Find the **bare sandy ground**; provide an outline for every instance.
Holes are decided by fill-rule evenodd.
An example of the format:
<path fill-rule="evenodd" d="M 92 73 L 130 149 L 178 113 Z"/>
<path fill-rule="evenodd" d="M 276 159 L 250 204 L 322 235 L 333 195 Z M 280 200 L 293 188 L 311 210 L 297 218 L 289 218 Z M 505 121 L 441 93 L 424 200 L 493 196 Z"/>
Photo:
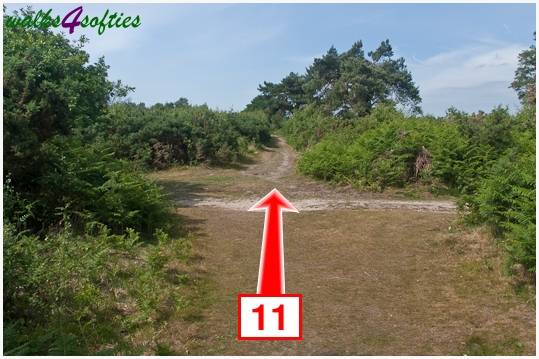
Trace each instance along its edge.
<path fill-rule="evenodd" d="M 361 193 L 353 189 L 340 187 L 336 189 L 322 183 L 297 176 L 294 169 L 296 154 L 294 150 L 280 138 L 276 138 L 276 147 L 263 150 L 254 164 L 247 166 L 237 174 L 243 177 L 249 177 L 263 185 L 270 190 L 272 186 L 276 187 L 301 211 L 312 211 L 334 209 L 407 209 L 420 211 L 455 212 L 457 207 L 453 200 L 407 200 L 387 198 L 373 198 L 373 194 Z M 220 196 L 207 196 L 178 198 L 178 204 L 189 207 L 212 207 L 242 211 L 246 210 L 259 199 L 262 193 L 250 191 L 246 193 L 240 194 L 239 198 L 232 198 Z M 210 178 L 214 173 L 208 173 Z"/>
<path fill-rule="evenodd" d="M 444 212 L 455 212 L 456 208 L 454 203 L 447 201 L 410 201 L 398 200 L 376 199 L 338 199 L 328 198 L 324 199 L 310 198 L 294 200 L 293 202 L 295 207 L 300 211 L 314 211 L 336 209 L 407 209 L 419 211 Z M 233 210 L 244 211 L 248 210 L 259 198 L 253 198 L 234 199 L 233 200 L 205 199 L 191 203 L 191 206 L 200 207 L 213 207 Z"/>

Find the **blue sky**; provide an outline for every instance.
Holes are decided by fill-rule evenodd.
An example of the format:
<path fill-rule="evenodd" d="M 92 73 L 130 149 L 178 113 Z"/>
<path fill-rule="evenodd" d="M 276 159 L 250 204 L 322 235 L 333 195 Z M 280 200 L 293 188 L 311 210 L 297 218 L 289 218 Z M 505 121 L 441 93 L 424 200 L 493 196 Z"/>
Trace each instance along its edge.
<path fill-rule="evenodd" d="M 264 81 L 278 81 L 292 71 L 302 73 L 314 58 L 326 52 L 332 44 L 340 51 L 346 51 L 355 40 L 362 40 L 367 51 L 373 49 L 383 40 L 389 38 L 396 55 L 404 57 L 423 98 L 422 106 L 425 113 L 440 115 L 451 105 L 466 111 L 489 110 L 500 103 L 515 111 L 519 106 L 513 90 L 508 88 L 517 65 L 517 54 L 532 43 L 535 29 L 535 4 L 154 4 L 119 5 L 84 4 L 84 14 L 102 15 L 105 8 L 142 17 L 142 25 L 137 29 L 109 29 L 101 36 L 79 27 L 71 37 L 75 38 L 84 33 L 91 39 L 87 49 L 93 60 L 102 55 L 111 67 L 109 72 L 111 79 L 119 79 L 137 88 L 130 97 L 132 101 L 148 103 L 173 101 L 182 96 L 197 104 L 207 103 L 212 108 L 241 110 L 257 93 L 257 85 Z M 34 5 L 35 9 L 52 9 L 62 16 L 75 5 L 49 5 Z M 10 4 L 8 10 L 17 8 L 22 5 Z"/>

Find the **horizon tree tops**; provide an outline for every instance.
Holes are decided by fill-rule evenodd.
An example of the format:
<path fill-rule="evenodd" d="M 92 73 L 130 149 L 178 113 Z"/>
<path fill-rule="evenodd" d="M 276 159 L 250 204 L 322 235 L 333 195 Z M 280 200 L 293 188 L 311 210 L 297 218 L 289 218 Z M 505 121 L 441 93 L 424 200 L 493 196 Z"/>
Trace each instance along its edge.
<path fill-rule="evenodd" d="M 404 58 L 396 58 L 388 39 L 380 43 L 379 47 L 365 54 L 362 41 L 357 41 L 346 51 L 339 53 L 333 45 L 321 58 L 316 58 L 303 74 L 291 73 L 278 83 L 265 82 L 258 87 L 259 93 L 246 108 L 253 110 L 264 110 L 270 118 L 276 119 L 289 117 L 293 111 L 308 106 L 313 106 L 328 116 L 343 117 L 363 116 L 369 113 L 376 104 L 392 102 L 405 108 L 413 113 L 421 113 L 420 104 L 421 100 L 419 89 L 413 81 L 411 72 L 407 69 Z"/>

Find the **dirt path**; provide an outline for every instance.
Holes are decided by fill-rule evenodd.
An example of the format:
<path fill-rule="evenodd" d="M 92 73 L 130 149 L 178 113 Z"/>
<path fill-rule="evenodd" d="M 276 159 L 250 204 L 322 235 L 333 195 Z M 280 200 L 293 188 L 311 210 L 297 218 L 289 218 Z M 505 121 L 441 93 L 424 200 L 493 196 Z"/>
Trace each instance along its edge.
<path fill-rule="evenodd" d="M 276 186 L 288 199 L 292 201 L 299 211 L 312 211 L 334 209 L 408 209 L 422 211 L 447 212 L 455 212 L 457 208 L 453 200 L 401 200 L 393 198 L 384 198 L 381 194 L 361 193 L 351 188 L 333 187 L 323 183 L 295 175 L 296 152 L 280 138 L 276 138 L 276 148 L 265 148 L 259 155 L 256 161 L 233 175 L 242 177 L 236 188 L 229 188 L 216 196 L 208 193 L 197 196 L 177 197 L 179 205 L 190 207 L 212 207 L 235 210 L 245 211 L 263 195 L 265 189 L 267 193 Z M 261 188 L 254 192 L 249 185 L 244 193 L 239 192 L 245 183 L 245 179 L 255 181 Z M 232 190 L 236 196 L 232 197 L 225 195 Z M 210 178 L 216 173 L 209 173 Z"/>
<path fill-rule="evenodd" d="M 172 320 L 164 326 L 159 340 L 169 343 L 173 351 L 179 354 L 254 355 L 295 355 L 428 354 L 535 354 L 535 312 L 530 299 L 516 295 L 507 278 L 501 274 L 501 259 L 496 249 L 482 232 L 462 229 L 456 224 L 455 204 L 450 200 L 407 200 L 403 198 L 388 198 L 387 194 L 360 193 L 350 188 L 335 187 L 299 176 L 294 171 L 296 153 L 279 138 L 275 147 L 260 151 L 251 164 L 238 169 L 182 168 L 155 173 L 155 177 L 167 188 L 186 224 L 196 234 L 195 249 L 199 252 L 206 278 L 211 282 L 212 292 L 202 316 L 196 320 Z M 300 342 L 237 342 L 236 337 L 236 294 L 255 292 L 260 250 L 263 215 L 246 211 L 254 202 L 276 186 L 301 212 L 285 215 L 286 291 L 304 294 L 304 340 Z"/>

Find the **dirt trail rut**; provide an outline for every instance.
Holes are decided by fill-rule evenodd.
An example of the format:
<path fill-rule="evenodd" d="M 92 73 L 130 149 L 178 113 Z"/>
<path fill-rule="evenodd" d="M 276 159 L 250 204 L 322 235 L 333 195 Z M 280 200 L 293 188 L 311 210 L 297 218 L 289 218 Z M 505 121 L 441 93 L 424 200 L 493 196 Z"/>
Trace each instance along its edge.
<path fill-rule="evenodd" d="M 457 208 L 453 200 L 404 200 L 380 198 L 373 198 L 373 194 L 363 194 L 351 188 L 332 188 L 327 185 L 302 177 L 296 176 L 295 171 L 296 153 L 289 145 L 280 138 L 276 137 L 276 146 L 272 148 L 264 148 L 258 160 L 241 171 L 242 175 L 256 178 L 278 188 L 285 196 L 291 200 L 299 211 L 312 211 L 334 209 L 407 209 L 420 211 L 455 212 Z M 180 201 L 183 205 L 199 207 L 213 207 L 245 211 L 260 198 L 260 192 L 250 196 L 243 196 L 234 199 L 219 197 L 203 197 L 196 199 L 187 199 Z"/>
<path fill-rule="evenodd" d="M 338 187 L 305 178 L 295 172 L 296 153 L 283 141 L 277 138 L 276 146 L 260 151 L 251 163 L 240 168 L 176 168 L 155 173 L 154 177 L 166 187 L 188 229 L 195 234 L 194 245 L 202 275 L 210 284 L 211 290 L 201 314 L 167 321 L 155 341 L 168 343 L 174 353 L 197 355 L 377 355 L 526 354 L 535 354 L 535 311 L 530 300 L 516 295 L 507 278 L 502 273 L 502 261 L 497 249 L 483 232 L 458 227 L 454 201 L 408 200 L 390 197 L 386 194 L 361 193 L 351 188 Z M 245 210 L 276 186 L 301 212 L 284 214 L 286 288 L 289 293 L 302 293 L 304 297 L 304 340 L 282 342 L 236 341 L 237 293 L 255 293 L 264 215 Z"/>

